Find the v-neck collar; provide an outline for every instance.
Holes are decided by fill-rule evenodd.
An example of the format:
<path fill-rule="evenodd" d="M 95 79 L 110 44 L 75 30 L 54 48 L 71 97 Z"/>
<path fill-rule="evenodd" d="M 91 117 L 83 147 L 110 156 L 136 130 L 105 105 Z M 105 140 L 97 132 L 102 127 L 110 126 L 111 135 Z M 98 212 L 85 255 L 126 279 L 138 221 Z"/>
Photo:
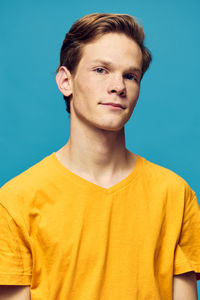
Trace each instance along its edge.
<path fill-rule="evenodd" d="M 142 157 L 137 154 L 136 153 L 137 161 L 136 159 L 136 164 L 133 170 L 123 179 L 109 188 L 105 188 L 94 183 L 89 181 L 86 179 L 73 172 L 67 168 L 60 162 L 55 153 L 54 151 L 49 157 L 50 158 L 51 158 L 54 165 L 57 168 L 66 176 L 79 185 L 80 185 L 86 188 L 109 194 L 118 190 L 124 187 L 129 184 L 129 182 L 133 180 L 137 177 L 140 172 L 139 171 L 141 167 L 142 161 Z"/>

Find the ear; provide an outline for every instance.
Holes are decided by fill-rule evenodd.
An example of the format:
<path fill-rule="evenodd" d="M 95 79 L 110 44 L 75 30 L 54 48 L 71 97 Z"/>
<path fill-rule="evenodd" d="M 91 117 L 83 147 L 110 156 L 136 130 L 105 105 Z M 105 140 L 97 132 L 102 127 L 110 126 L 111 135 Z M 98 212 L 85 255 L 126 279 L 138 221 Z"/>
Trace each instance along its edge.
<path fill-rule="evenodd" d="M 61 66 L 56 76 L 56 82 L 59 89 L 61 93 L 65 96 L 70 96 L 72 93 L 72 89 L 71 74 L 69 70 L 64 66 Z"/>

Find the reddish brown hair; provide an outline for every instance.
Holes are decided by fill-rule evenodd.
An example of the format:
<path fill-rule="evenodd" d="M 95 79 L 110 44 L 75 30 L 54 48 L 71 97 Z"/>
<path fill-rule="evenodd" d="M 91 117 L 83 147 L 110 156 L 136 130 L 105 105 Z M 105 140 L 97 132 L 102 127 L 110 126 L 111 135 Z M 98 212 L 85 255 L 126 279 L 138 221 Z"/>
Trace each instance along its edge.
<path fill-rule="evenodd" d="M 83 46 L 107 33 L 113 32 L 122 33 L 133 39 L 137 43 L 141 50 L 143 58 L 142 63 L 142 78 L 144 74 L 148 68 L 151 62 L 152 58 L 150 51 L 144 46 L 144 39 L 145 37 L 143 27 L 140 26 L 132 16 L 125 14 L 115 14 L 95 13 L 93 14 L 87 15 L 81 18 L 74 23 L 66 35 L 61 48 L 60 55 L 60 63 L 56 71 L 58 72 L 60 67 L 65 66 L 73 74 L 74 74 L 82 56 L 82 52 Z M 67 112 L 71 113 L 70 112 L 70 97 L 63 96 L 66 102 L 67 108 Z"/>

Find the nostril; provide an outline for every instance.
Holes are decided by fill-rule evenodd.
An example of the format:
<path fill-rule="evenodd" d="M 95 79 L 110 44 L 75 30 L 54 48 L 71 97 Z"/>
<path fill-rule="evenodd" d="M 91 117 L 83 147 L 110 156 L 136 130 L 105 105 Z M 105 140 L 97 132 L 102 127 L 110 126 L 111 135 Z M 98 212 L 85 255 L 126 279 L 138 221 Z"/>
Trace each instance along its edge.
<path fill-rule="evenodd" d="M 115 93 L 120 96 L 123 97 L 127 96 L 126 95 L 126 93 L 125 89 L 120 91 L 118 91 L 114 89 L 109 92 L 114 93 Z"/>

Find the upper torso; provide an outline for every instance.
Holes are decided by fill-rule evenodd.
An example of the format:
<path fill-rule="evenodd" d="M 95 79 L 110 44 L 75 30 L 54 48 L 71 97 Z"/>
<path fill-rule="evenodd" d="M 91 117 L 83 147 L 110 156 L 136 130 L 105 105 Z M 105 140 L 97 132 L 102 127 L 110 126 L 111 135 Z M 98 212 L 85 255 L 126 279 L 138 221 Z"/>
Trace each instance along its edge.
<path fill-rule="evenodd" d="M 31 292 L 31 300 L 61 300 L 65 299 L 76 300 L 114 300 L 153 299 L 171 300 L 172 294 L 172 282 L 175 256 L 174 255 L 180 232 L 182 223 L 185 196 L 192 192 L 184 180 L 174 173 L 157 165 L 151 163 L 139 156 L 134 170 L 126 178 L 109 188 L 103 188 L 84 179 L 68 170 L 61 164 L 53 153 L 28 171 L 21 177 L 15 179 L 10 188 L 14 203 L 5 198 L 0 202 L 7 209 L 17 225 L 23 227 L 23 238 L 25 245 L 21 246 L 20 253 L 23 258 L 24 272 L 30 276 Z M 24 185 L 19 194 L 17 186 Z M 2 189 L 3 194 L 6 187 Z"/>

